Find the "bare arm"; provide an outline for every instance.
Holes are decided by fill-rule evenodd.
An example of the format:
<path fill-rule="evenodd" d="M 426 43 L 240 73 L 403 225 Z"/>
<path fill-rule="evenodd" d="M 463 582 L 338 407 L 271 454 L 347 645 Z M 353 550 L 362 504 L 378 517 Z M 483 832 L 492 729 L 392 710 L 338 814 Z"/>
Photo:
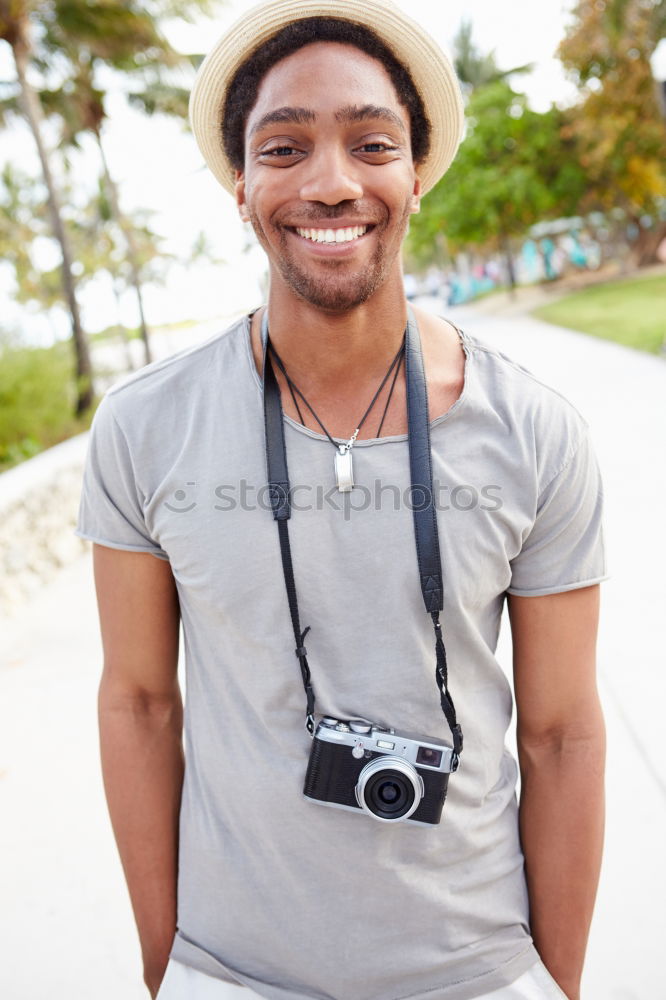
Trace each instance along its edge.
<path fill-rule="evenodd" d="M 178 822 L 183 773 L 182 730 L 182 703 L 177 678 L 179 611 L 177 592 L 169 564 L 149 554 L 116 550 L 95 544 L 94 569 L 104 654 L 104 667 L 99 692 L 99 719 L 102 766 L 107 802 L 137 924 L 143 956 L 145 982 L 154 998 L 165 970 L 176 927 L 176 891 Z"/>
<path fill-rule="evenodd" d="M 595 680 L 595 652 L 600 587 L 595 586 L 542 597 L 509 597 L 509 607 L 514 649 L 514 675 L 517 707 L 519 760 L 521 773 L 520 832 L 525 859 L 532 935 L 544 964 L 570 1000 L 578 1000 L 584 957 L 598 882 L 603 842 L 605 731 Z"/>

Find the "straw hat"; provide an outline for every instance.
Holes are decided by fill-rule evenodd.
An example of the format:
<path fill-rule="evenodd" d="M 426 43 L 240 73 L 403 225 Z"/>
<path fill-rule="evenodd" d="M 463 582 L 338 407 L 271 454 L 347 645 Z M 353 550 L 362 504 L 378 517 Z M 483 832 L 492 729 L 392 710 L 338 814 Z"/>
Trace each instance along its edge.
<path fill-rule="evenodd" d="M 392 51 L 409 72 L 420 95 L 431 126 L 431 149 L 419 170 L 423 193 L 431 189 L 449 167 L 456 153 L 463 131 L 464 113 L 458 82 L 450 62 L 426 31 L 388 0 L 270 0 L 251 9 L 234 24 L 217 43 L 199 67 L 190 98 L 189 111 L 192 128 L 199 147 L 211 171 L 229 193 L 234 194 L 235 172 L 225 154 L 221 134 L 221 125 L 227 89 L 237 70 L 257 48 L 292 21 L 315 17 L 333 17 L 348 20 L 370 28 Z"/>

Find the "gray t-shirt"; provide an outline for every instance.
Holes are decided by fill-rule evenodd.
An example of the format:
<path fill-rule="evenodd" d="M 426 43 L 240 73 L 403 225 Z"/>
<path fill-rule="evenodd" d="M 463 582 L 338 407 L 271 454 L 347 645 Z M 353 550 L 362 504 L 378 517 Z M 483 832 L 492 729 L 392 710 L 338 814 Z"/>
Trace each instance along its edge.
<path fill-rule="evenodd" d="M 509 983 L 535 962 L 517 823 L 516 764 L 504 745 L 513 705 L 510 687 L 494 655 L 505 594 L 543 595 L 586 586 L 604 579 L 600 481 L 585 422 L 571 404 L 508 358 L 464 333 L 460 336 L 466 357 L 464 391 L 451 409 L 431 423 L 433 468 L 445 588 L 444 625 L 451 690 L 466 739 L 459 772 L 452 775 L 440 825 L 383 824 L 359 812 L 325 808 L 303 797 L 302 786 L 311 743 L 304 726 L 305 703 L 281 565 L 278 534 L 267 503 L 261 383 L 251 353 L 248 317 L 219 336 L 137 373 L 108 391 L 94 419 L 76 533 L 103 545 L 153 554 L 170 562 L 179 593 L 186 656 L 185 775 L 181 820 L 177 934 L 171 956 L 220 979 L 238 980 L 270 1000 L 467 1000 Z M 450 739 L 434 677 L 434 638 L 419 586 L 409 488 L 408 444 L 405 435 L 358 441 L 354 447 L 356 489 L 346 496 L 334 489 L 333 448 L 325 437 L 286 418 L 286 447 L 294 500 L 290 535 L 301 614 L 319 712 L 343 718 L 362 717 L 407 732 Z"/>

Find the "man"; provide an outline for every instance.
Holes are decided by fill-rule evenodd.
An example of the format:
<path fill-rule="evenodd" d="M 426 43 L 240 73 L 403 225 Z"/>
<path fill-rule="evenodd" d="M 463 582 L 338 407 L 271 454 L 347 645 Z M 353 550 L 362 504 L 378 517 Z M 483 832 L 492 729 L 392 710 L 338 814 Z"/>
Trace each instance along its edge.
<path fill-rule="evenodd" d="M 358 1000 L 577 997 L 601 856 L 604 734 L 593 669 L 599 582 L 604 577 L 598 475 L 584 422 L 572 406 L 514 363 L 438 318 L 406 308 L 400 255 L 409 217 L 446 169 L 460 140 L 463 110 L 450 64 L 418 25 L 384 0 L 275 0 L 245 16 L 218 44 L 200 69 L 190 105 L 194 131 L 206 160 L 251 223 L 271 267 L 268 304 L 204 344 L 149 367 L 108 391 L 95 418 L 77 532 L 92 540 L 104 654 L 100 701 L 102 759 L 108 803 L 141 939 L 146 985 L 161 1000 L 258 996 L 276 1000 Z M 328 796 L 315 794 L 308 756 L 339 731 L 355 758 L 395 762 L 394 779 L 379 786 L 385 812 L 342 779 Z M 516 765 L 504 747 L 512 697 L 494 653 L 505 597 L 511 617 L 521 779 L 520 812 L 515 801 Z M 391 813 L 410 781 L 416 790 L 423 775 L 439 784 L 409 806 L 444 805 L 441 817 Z M 406 732 L 431 755 L 416 776 L 394 747 Z M 185 752 L 176 668 L 181 620 L 186 654 Z M 419 402 L 419 343 L 426 374 L 429 414 Z M 356 718 L 385 727 L 370 755 L 367 731 Z M 423 467 L 433 503 L 413 501 Z M 314 711 L 342 722 L 322 723 L 313 742 Z M 308 691 L 308 730 L 303 725 L 303 681 Z M 431 446 L 414 446 L 424 427 Z M 282 481 L 270 471 L 287 459 Z"/>

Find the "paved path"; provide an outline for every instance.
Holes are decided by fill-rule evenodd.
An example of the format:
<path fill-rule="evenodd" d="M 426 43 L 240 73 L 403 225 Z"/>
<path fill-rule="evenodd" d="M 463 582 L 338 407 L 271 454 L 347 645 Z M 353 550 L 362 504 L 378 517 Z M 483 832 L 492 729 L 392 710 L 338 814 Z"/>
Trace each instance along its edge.
<path fill-rule="evenodd" d="M 666 863 L 666 751 L 664 743 L 664 703 L 666 699 L 666 583 L 666 533 L 664 511 L 666 487 L 666 364 L 663 360 L 524 317 L 494 318 L 461 308 L 450 313 L 455 323 L 517 360 L 549 384 L 559 389 L 579 408 L 590 425 L 602 471 L 606 497 L 605 530 L 611 579 L 602 584 L 602 616 L 599 641 L 599 677 L 608 730 L 608 814 L 605 856 L 597 908 L 592 930 L 583 990 L 583 1000 L 666 1000 L 666 976 L 663 970 L 663 951 L 666 940 Z M 501 642 L 503 662 L 510 663 L 510 641 L 505 627 Z"/>
<path fill-rule="evenodd" d="M 600 683 L 607 716 L 610 747 L 608 777 L 609 816 L 606 855 L 585 980 L 584 1000 L 666 1000 L 666 979 L 661 968 L 665 936 L 666 866 L 663 861 L 666 826 L 666 756 L 662 741 L 666 646 L 663 568 L 666 562 L 663 498 L 666 494 L 666 365 L 658 359 L 520 317 L 492 318 L 461 307 L 450 315 L 468 331 L 496 345 L 563 392 L 582 410 L 592 427 L 608 494 L 606 526 L 612 579 L 603 585 L 604 607 L 600 639 Z M 0 624 L 0 891 L 4 905 L 0 909 L 0 997 L 9 1000 L 146 1000 L 131 916 L 103 802 L 95 725 L 95 695 L 101 660 L 90 566 L 84 559 L 69 568 L 11 621 Z M 500 647 L 504 665 L 510 662 L 510 644 L 505 630 Z"/>

